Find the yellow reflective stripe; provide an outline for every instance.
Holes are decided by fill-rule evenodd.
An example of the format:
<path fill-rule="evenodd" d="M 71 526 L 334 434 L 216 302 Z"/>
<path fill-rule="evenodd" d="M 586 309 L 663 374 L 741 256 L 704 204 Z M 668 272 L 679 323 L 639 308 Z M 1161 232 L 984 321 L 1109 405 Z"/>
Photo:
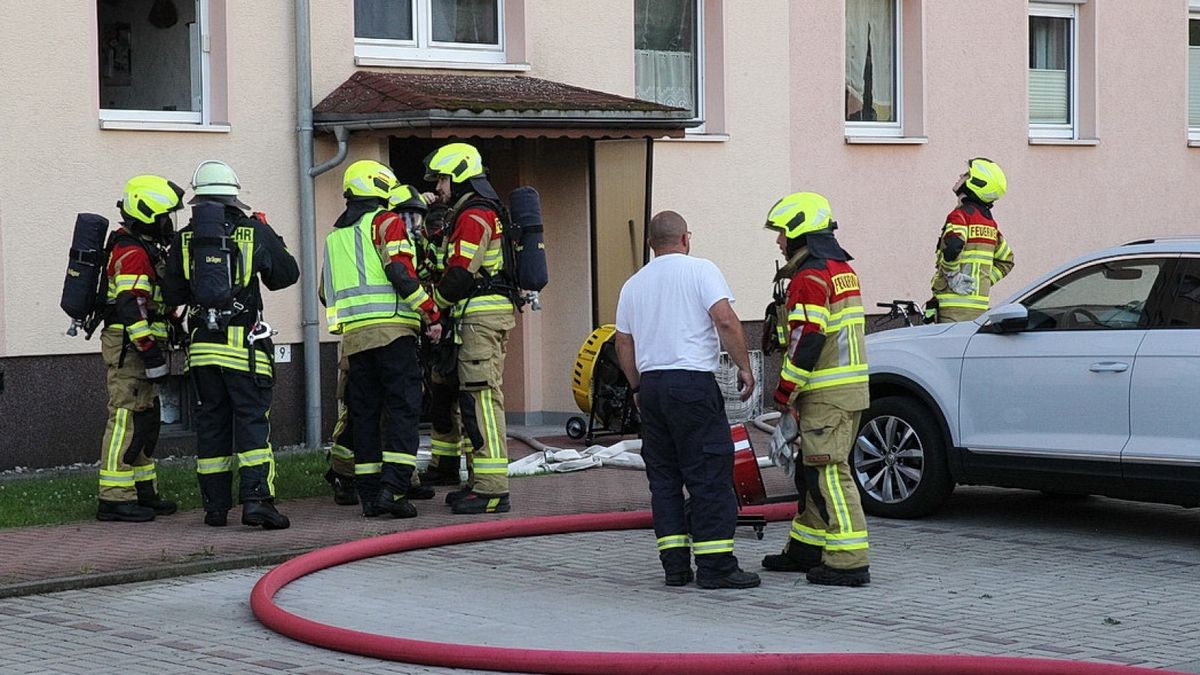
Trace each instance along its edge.
<path fill-rule="evenodd" d="M 987 297 L 975 295 L 969 296 L 965 296 L 949 293 L 940 293 L 936 295 L 940 307 L 945 308 L 957 308 L 987 310 L 989 306 L 989 301 Z"/>
<path fill-rule="evenodd" d="M 387 325 L 396 325 L 413 328 L 420 328 L 420 322 L 419 315 L 409 313 L 405 311 L 400 311 L 396 315 L 392 316 L 370 319 L 365 319 L 355 320 L 341 325 L 339 330 L 333 332 L 345 335 L 370 326 Z"/>
<path fill-rule="evenodd" d="M 846 533 L 836 534 L 829 534 L 826 546 L 828 550 L 844 551 L 855 550 L 864 550 L 869 548 L 868 539 L 868 533 L 865 531 L 851 531 Z"/>
<path fill-rule="evenodd" d="M 150 293 L 154 292 L 154 287 L 148 276 L 143 274 L 133 275 L 118 274 L 113 279 L 115 291 L 114 295 L 124 292 L 139 291 Z"/>
<path fill-rule="evenodd" d="M 692 547 L 693 554 L 697 556 L 704 555 L 726 553 L 732 553 L 734 546 L 734 539 L 728 539 L 726 540 L 715 540 L 699 542 L 693 542 Z"/>
<path fill-rule="evenodd" d="M 474 473 L 477 475 L 507 475 L 508 467 L 507 459 L 503 458 L 484 458 L 474 457 L 472 460 Z"/>
<path fill-rule="evenodd" d="M 405 453 L 384 451 L 382 457 L 384 463 L 388 463 L 399 464 L 409 466 L 416 466 L 416 459 L 415 455 Z"/>
<path fill-rule="evenodd" d="M 657 550 L 661 551 L 674 548 L 687 548 L 691 546 L 689 535 L 669 535 L 657 538 Z"/>
<path fill-rule="evenodd" d="M 135 487 L 135 474 L 133 470 L 123 471 L 116 471 L 100 470 L 99 475 L 99 485 L 105 487 Z"/>
<path fill-rule="evenodd" d="M 136 340 L 153 337 L 155 334 L 151 329 L 149 323 L 144 320 L 140 320 L 127 326 L 127 331 L 131 340 Z"/>
<path fill-rule="evenodd" d="M 473 260 L 478 250 L 478 245 L 465 241 L 461 240 L 457 242 L 457 251 L 459 255 L 469 260 Z"/>
<path fill-rule="evenodd" d="M 848 366 L 844 366 L 814 371 L 804 387 L 804 391 L 811 391 L 849 384 L 864 383 L 869 382 L 868 368 L 867 364 L 856 364 Z"/>
<path fill-rule="evenodd" d="M 460 454 L 460 450 L 461 442 L 454 442 L 444 441 L 436 439 L 431 439 L 431 454 L 442 456 L 456 456 Z"/>
<path fill-rule="evenodd" d="M 821 547 L 825 546 L 826 536 L 825 530 L 812 528 L 793 520 L 789 534 L 790 538 L 805 544 Z"/>
<path fill-rule="evenodd" d="M 416 252 L 414 247 L 408 239 L 403 239 L 386 242 L 385 249 L 389 259 L 403 253 L 415 258 Z"/>
<path fill-rule="evenodd" d="M 839 464 L 827 464 L 818 468 L 826 482 L 827 493 L 830 497 L 830 501 L 835 510 L 839 526 L 839 532 L 843 535 L 851 531 L 852 526 L 846 501 L 838 478 L 839 470 Z M 833 534 L 827 534 L 827 538 L 833 538 Z"/>
<path fill-rule="evenodd" d="M 356 475 L 369 475 L 381 473 L 382 469 L 382 463 L 356 463 L 354 469 Z"/>
<path fill-rule="evenodd" d="M 193 342 L 189 348 L 187 364 L 189 368 L 199 366 L 218 366 L 249 373 L 249 352 L 247 347 L 234 347 L 224 344 L 204 342 Z M 270 361 L 270 356 L 260 350 L 256 357 L 256 373 L 260 375 L 271 376 L 272 372 Z M 235 332 L 231 326 L 230 333 Z"/>
<path fill-rule="evenodd" d="M 205 475 L 232 471 L 234 467 L 232 456 L 222 456 L 224 457 L 204 458 L 197 458 L 197 473 Z"/>
<path fill-rule="evenodd" d="M 146 465 L 134 467 L 134 478 L 136 482 L 152 481 L 156 479 L 156 469 L 154 464 Z"/>
<path fill-rule="evenodd" d="M 830 316 L 826 333 L 835 332 L 852 325 L 861 323 L 865 325 L 865 309 L 861 306 L 852 306 L 834 313 Z"/>
<path fill-rule="evenodd" d="M 800 368 L 791 362 L 790 358 L 784 357 L 780 378 L 801 387 L 810 380 L 810 372 Z"/>
<path fill-rule="evenodd" d="M 989 279 L 992 284 L 997 283 L 1001 279 L 1003 275 L 999 268 L 995 267 L 991 267 L 989 273 Z"/>
<path fill-rule="evenodd" d="M 503 435 L 499 433 L 499 428 L 495 418 L 494 402 L 491 389 L 485 389 L 479 392 L 480 400 L 480 405 L 482 409 L 485 423 L 485 441 L 488 447 L 488 458 L 494 459 L 498 458 L 506 462 L 506 440 Z"/>
<path fill-rule="evenodd" d="M 331 455 L 339 459 L 352 460 L 353 458 L 353 451 L 339 444 L 332 444 L 330 451 Z"/>
<path fill-rule="evenodd" d="M 503 311 L 510 312 L 514 310 L 512 303 L 507 297 L 499 295 L 492 294 L 477 297 L 464 301 L 460 302 L 456 309 L 456 313 L 460 315 L 470 314 L 484 312 L 492 312 Z"/>
<path fill-rule="evenodd" d="M 416 289 L 409 295 L 403 298 L 404 302 L 408 304 L 415 312 L 420 312 L 423 304 L 431 298 L 423 286 L 418 285 Z"/>
<path fill-rule="evenodd" d="M 130 409 L 122 408 L 118 408 L 115 415 L 113 433 L 106 455 L 105 467 L 109 471 L 116 472 L 119 465 L 119 460 L 124 444 L 124 438 L 127 430 L 129 417 L 131 413 Z"/>
<path fill-rule="evenodd" d="M 268 447 L 237 453 L 238 464 L 245 467 L 257 465 L 272 461 L 273 455 L 271 448 Z"/>

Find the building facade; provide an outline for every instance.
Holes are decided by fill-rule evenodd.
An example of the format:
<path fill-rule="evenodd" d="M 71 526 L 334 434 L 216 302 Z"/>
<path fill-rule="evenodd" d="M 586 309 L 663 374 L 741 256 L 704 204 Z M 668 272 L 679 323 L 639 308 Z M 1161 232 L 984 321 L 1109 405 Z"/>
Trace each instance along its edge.
<path fill-rule="evenodd" d="M 551 279 L 540 312 L 524 312 L 512 340 L 505 386 L 509 413 L 527 421 L 557 421 L 574 412 L 570 371 L 580 344 L 595 325 L 611 321 L 620 284 L 644 260 L 643 227 L 647 212 L 671 208 L 687 217 L 694 235 L 692 253 L 715 260 L 727 274 L 743 321 L 760 320 L 777 251 L 761 224 L 772 202 L 794 190 L 820 191 L 831 199 L 843 245 L 855 255 L 867 302 L 927 297 L 935 236 L 954 202 L 951 187 L 971 156 L 988 156 L 1006 169 L 1010 190 L 994 213 L 1016 253 L 1016 270 L 995 292 L 1001 296 L 1052 265 L 1087 249 L 1153 235 L 1193 232 L 1200 157 L 1200 6 L 1187 0 L 945 3 L 928 0 L 760 0 L 324 0 L 312 3 L 310 39 L 317 164 L 335 155 L 341 126 L 349 157 L 387 160 L 402 177 L 417 181 L 423 153 L 450 138 L 477 142 L 500 185 L 533 184 L 543 194 Z M 75 213 L 96 212 L 111 218 L 124 180 L 137 173 L 159 173 L 184 186 L 201 159 L 224 159 L 240 174 L 246 203 L 263 211 L 299 256 L 301 202 L 297 115 L 295 3 L 216 0 L 94 0 L 53 7 L 31 0 L 11 0 L 0 9 L 0 307 L 0 469 L 93 460 L 104 425 L 103 371 L 96 342 L 64 336 L 68 320 L 56 305 Z M 302 294 L 299 286 L 266 296 L 266 318 L 281 332 L 273 439 L 280 445 L 303 439 Z M 391 92 L 378 113 L 332 96 L 366 74 L 423 84 Z M 178 377 L 168 395 L 163 453 L 190 451 L 186 382 Z M 321 241 L 339 212 L 341 165 L 316 178 L 316 238 Z M 526 79 L 579 90 L 535 110 L 519 95 Z M 322 333 L 323 418 L 330 422 L 336 349 L 332 336 Z M 455 104 L 455 91 L 485 99 L 496 83 L 503 85 L 490 102 Z M 314 276 L 320 260 L 302 260 L 302 275 Z M 662 104 L 640 110 L 629 98 Z"/>

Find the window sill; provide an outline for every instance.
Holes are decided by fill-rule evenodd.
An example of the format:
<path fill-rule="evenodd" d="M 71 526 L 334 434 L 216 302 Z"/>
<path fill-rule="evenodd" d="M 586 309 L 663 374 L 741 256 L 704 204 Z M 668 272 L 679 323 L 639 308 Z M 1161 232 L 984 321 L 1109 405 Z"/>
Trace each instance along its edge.
<path fill-rule="evenodd" d="M 1200 138 L 1193 138 L 1188 140 L 1188 147 L 1193 148 L 1200 148 Z"/>
<path fill-rule="evenodd" d="M 182 132 L 218 133 L 227 133 L 231 131 L 231 126 L 227 124 L 210 124 L 206 125 L 185 123 L 159 122 L 120 120 L 99 120 L 100 129 L 110 130 L 153 131 Z"/>
<path fill-rule="evenodd" d="M 696 142 L 703 143 L 726 142 L 731 138 L 729 134 L 713 133 L 690 133 L 682 137 L 665 137 L 659 140 L 666 142 Z"/>
<path fill-rule="evenodd" d="M 355 65 L 359 67 L 381 67 L 467 70 L 488 71 L 527 72 L 531 70 L 531 65 L 527 63 L 498 63 L 455 61 L 442 61 L 401 59 L 355 56 Z"/>
<path fill-rule="evenodd" d="M 845 138 L 845 144 L 882 145 L 920 145 L 927 144 L 928 138 L 924 136 L 861 136 L 847 135 Z"/>
<path fill-rule="evenodd" d="M 1076 139 L 1058 138 L 1037 138 L 1031 137 L 1027 140 L 1029 145 L 1060 146 L 1098 146 L 1101 140 L 1097 138 L 1080 138 Z"/>

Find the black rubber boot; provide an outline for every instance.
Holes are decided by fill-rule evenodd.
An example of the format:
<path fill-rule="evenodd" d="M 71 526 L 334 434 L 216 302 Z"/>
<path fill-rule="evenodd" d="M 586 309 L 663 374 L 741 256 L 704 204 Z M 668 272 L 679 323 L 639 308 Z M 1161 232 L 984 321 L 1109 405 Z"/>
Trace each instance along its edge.
<path fill-rule="evenodd" d="M 152 508 L 141 506 L 136 501 L 119 502 L 104 500 L 98 500 L 97 520 L 111 522 L 146 522 L 154 520 L 156 514 Z"/>
<path fill-rule="evenodd" d="M 333 499 L 336 505 L 355 505 L 359 504 L 359 499 L 355 487 L 354 477 L 339 475 L 331 469 L 326 472 L 325 477 L 330 484 L 333 490 Z"/>
<path fill-rule="evenodd" d="M 509 495 L 484 495 L 470 491 L 452 503 L 452 514 L 470 514 L 501 513 L 510 511 L 511 507 Z"/>
<path fill-rule="evenodd" d="M 152 481 L 147 480 L 135 483 L 138 497 L 138 505 L 152 509 L 157 516 L 162 516 L 174 514 L 177 510 L 177 505 L 174 501 L 163 499 L 157 493 Z"/>
<path fill-rule="evenodd" d="M 799 543 L 795 541 L 789 541 L 782 553 L 768 555 L 763 558 L 762 567 L 769 571 L 805 573 L 821 564 L 822 554 L 822 548 L 810 545 Z"/>
<path fill-rule="evenodd" d="M 204 522 L 207 526 L 216 527 L 222 527 L 226 526 L 228 521 L 227 516 L 227 511 L 205 511 Z"/>
<path fill-rule="evenodd" d="M 257 501 L 253 502 L 245 502 L 242 507 L 241 523 L 248 526 L 260 526 L 268 530 L 274 530 L 287 529 L 290 525 L 289 519 L 277 511 L 273 503 L 268 501 Z"/>
<path fill-rule="evenodd" d="M 407 497 L 396 495 L 386 488 L 380 491 L 374 506 L 380 511 L 379 515 L 390 515 L 396 518 L 412 518 L 418 515 L 416 508 L 410 503 Z"/>
<path fill-rule="evenodd" d="M 452 506 L 458 501 L 459 501 L 471 493 L 471 487 L 467 485 L 463 485 L 458 489 L 447 493 L 445 497 L 445 503 Z"/>
<path fill-rule="evenodd" d="M 709 579 L 697 577 L 696 582 L 699 587 L 705 589 L 718 589 L 722 588 L 739 589 L 744 589 L 756 587 L 760 585 L 761 581 L 760 577 L 756 573 L 746 572 L 738 568 L 726 576 Z"/>
<path fill-rule="evenodd" d="M 684 571 L 674 572 L 669 572 L 665 573 L 665 586 L 676 587 L 685 586 L 695 578 L 691 568 Z"/>
<path fill-rule="evenodd" d="M 439 455 L 437 467 L 430 467 L 419 473 L 420 484 L 430 486 L 456 486 L 460 484 L 460 478 L 461 456 L 451 456 Z"/>
<path fill-rule="evenodd" d="M 869 566 L 845 569 L 832 568 L 825 565 L 820 565 L 810 570 L 807 574 L 807 580 L 811 583 L 820 585 L 837 586 L 859 587 L 870 583 Z"/>
<path fill-rule="evenodd" d="M 420 485 L 416 485 L 409 488 L 405 496 L 411 500 L 428 500 L 433 499 L 436 495 L 436 491 L 431 487 L 424 484 Z"/>

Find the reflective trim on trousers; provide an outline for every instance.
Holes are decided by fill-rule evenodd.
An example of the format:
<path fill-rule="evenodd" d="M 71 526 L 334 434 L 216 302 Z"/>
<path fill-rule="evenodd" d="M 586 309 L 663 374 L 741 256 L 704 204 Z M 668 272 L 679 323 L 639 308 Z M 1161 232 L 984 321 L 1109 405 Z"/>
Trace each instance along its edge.
<path fill-rule="evenodd" d="M 431 454 L 441 456 L 457 456 L 460 454 L 461 442 L 449 442 L 436 439 L 432 439 L 431 444 Z"/>
<path fill-rule="evenodd" d="M 839 526 L 839 531 L 842 536 L 848 534 L 853 526 L 850 520 L 850 516 L 844 493 L 839 478 L 839 464 L 827 464 L 819 467 L 826 484 L 826 488 L 835 511 Z M 827 539 L 832 539 L 835 535 L 827 532 Z"/>
<path fill-rule="evenodd" d="M 692 547 L 693 554 L 697 556 L 704 555 L 726 553 L 732 553 L 734 546 L 734 539 L 728 539 L 726 540 L 715 540 L 700 542 L 693 542 Z"/>
<path fill-rule="evenodd" d="M 378 463 L 356 463 L 354 469 L 356 476 L 378 474 L 382 472 L 382 462 Z"/>
<path fill-rule="evenodd" d="M 657 550 L 661 551 L 676 548 L 691 548 L 690 536 L 686 535 L 669 535 L 657 538 Z"/>
<path fill-rule="evenodd" d="M 232 471 L 234 467 L 234 461 L 232 456 L 222 456 L 224 457 L 202 458 L 197 458 L 197 474 L 206 475 Z"/>
<path fill-rule="evenodd" d="M 416 467 L 416 458 L 414 455 L 405 453 L 384 451 L 382 454 L 383 463 L 390 463 Z"/>
<path fill-rule="evenodd" d="M 844 534 L 829 534 L 826 546 L 828 550 L 842 551 L 859 550 L 864 550 L 869 549 L 867 531 L 852 531 Z"/>
<path fill-rule="evenodd" d="M 111 471 L 102 469 L 99 473 L 99 486 L 106 487 L 130 488 L 135 486 L 135 472 L 131 470 L 129 471 Z"/>
<path fill-rule="evenodd" d="M 790 538 L 802 543 L 819 547 L 824 547 L 826 543 L 826 534 L 824 530 L 820 530 L 803 525 L 798 522 L 793 520 L 789 534 Z"/>
<path fill-rule="evenodd" d="M 479 458 L 477 457 L 473 459 L 474 474 L 508 475 L 508 462 L 506 458 Z"/>
<path fill-rule="evenodd" d="M 333 444 L 330 451 L 331 455 L 339 459 L 352 461 L 354 456 L 352 450 L 338 444 Z"/>
<path fill-rule="evenodd" d="M 154 464 L 134 467 L 134 478 L 135 482 L 153 481 L 156 480 L 156 469 Z"/>

